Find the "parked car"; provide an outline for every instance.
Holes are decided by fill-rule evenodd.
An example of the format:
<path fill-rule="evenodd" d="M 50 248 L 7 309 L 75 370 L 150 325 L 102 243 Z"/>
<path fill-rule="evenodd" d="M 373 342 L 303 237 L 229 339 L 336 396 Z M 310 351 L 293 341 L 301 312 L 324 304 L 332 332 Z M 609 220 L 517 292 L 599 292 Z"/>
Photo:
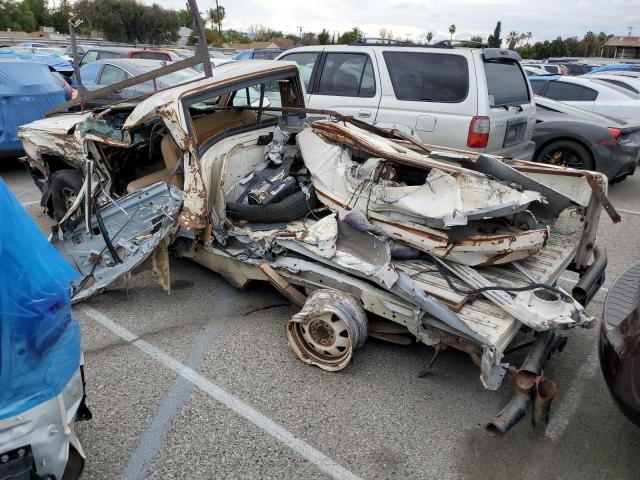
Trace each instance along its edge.
<path fill-rule="evenodd" d="M 21 143 L 17 133 L 20 126 L 45 117 L 44 113 L 51 108 L 66 101 L 71 95 L 69 87 L 63 79 L 54 76 L 47 65 L 25 61 L 15 58 L 4 58 L 0 57 L 0 120 L 0 157 L 13 157 L 22 155 L 23 151 Z"/>
<path fill-rule="evenodd" d="M 258 48 L 254 49 L 248 49 L 242 50 L 233 55 L 233 60 L 263 59 L 273 60 L 277 57 L 284 51 L 283 49 L 265 48 Z"/>
<path fill-rule="evenodd" d="M 305 84 L 307 105 L 312 108 L 332 110 L 384 128 L 393 128 L 424 143 L 528 159 L 533 152 L 532 136 L 535 123 L 535 106 L 527 77 L 519 63 L 520 58 L 515 52 L 491 48 L 415 47 L 399 45 L 375 45 L 364 43 L 353 45 L 313 46 L 294 48 L 283 53 L 277 59 L 295 61 L 299 66 Z"/>
<path fill-rule="evenodd" d="M 532 67 L 537 68 L 543 70 L 548 73 L 558 75 L 568 75 L 569 71 L 567 67 L 563 64 L 549 63 L 523 63 L 523 66 L 528 67 Z"/>
<path fill-rule="evenodd" d="M 123 47 L 90 47 L 82 57 L 80 63 L 80 67 L 97 60 L 126 58 L 143 59 L 162 60 L 170 62 L 178 60 L 180 57 L 176 54 L 170 51 L 154 50 L 145 50 Z"/>
<path fill-rule="evenodd" d="M 533 159 L 538 162 L 602 172 L 613 182 L 621 181 L 633 174 L 640 156 L 640 123 L 630 125 L 612 118 L 592 113 L 543 97 L 536 97 L 537 122 L 533 137 L 536 147 Z"/>
<path fill-rule="evenodd" d="M 95 90 L 146 73 L 164 66 L 166 62 L 158 60 L 142 60 L 125 58 L 122 59 L 98 60 L 85 65 L 80 69 L 80 73 L 83 85 L 89 90 Z M 91 108 L 145 95 L 155 91 L 161 90 L 198 78 L 202 74 L 194 69 L 183 69 L 153 80 L 122 89 L 88 101 L 86 107 Z M 77 82 L 73 79 L 71 83 L 75 86 Z"/>
<path fill-rule="evenodd" d="M 545 70 L 541 69 L 541 68 L 528 65 L 523 65 L 523 69 L 528 77 L 535 76 L 555 75 L 550 73 L 549 73 Z"/>
<path fill-rule="evenodd" d="M 600 80 L 592 76 L 584 77 L 554 76 L 546 77 L 528 77 L 535 94 L 553 99 L 586 110 L 630 122 L 640 122 L 640 96 L 627 90 Z"/>
<path fill-rule="evenodd" d="M 599 356 L 601 369 L 608 388 L 615 402 L 622 413 L 632 422 L 640 427 L 640 384 L 638 380 L 640 376 L 640 349 L 637 348 L 640 329 L 640 263 L 635 263 L 627 268 L 614 282 L 607 294 L 604 305 L 599 342 Z"/>
<path fill-rule="evenodd" d="M 629 76 L 606 73 L 597 73 L 592 75 L 588 75 L 587 78 L 596 79 L 619 87 L 627 90 L 637 95 L 640 95 L 640 78 L 638 77 Z"/>
<path fill-rule="evenodd" d="M 590 73 L 616 72 L 618 71 L 623 72 L 627 71 L 634 72 L 640 72 L 640 63 L 631 63 L 627 64 L 622 63 L 618 64 L 612 64 L 600 66 L 592 69 Z"/>
<path fill-rule="evenodd" d="M 91 48 L 94 46 L 83 44 L 76 44 L 77 52 L 80 58 Z M 71 57 L 73 56 L 73 51 L 71 45 L 70 45 L 65 48 L 65 54 Z"/>
<path fill-rule="evenodd" d="M 237 288 L 255 280 L 271 282 L 303 309 L 286 322 L 286 337 L 300 360 L 328 371 L 344 370 L 369 335 L 387 339 L 422 342 L 440 349 L 450 347 L 469 355 L 479 367 L 482 385 L 495 391 L 507 373 L 509 344 L 528 349 L 522 368 L 513 368 L 518 388 L 511 401 L 489 424 L 494 431 L 505 433 L 531 409 L 536 426 L 545 428 L 555 384 L 543 375 L 546 359 L 568 340 L 557 331 L 585 327 L 595 321 L 583 310 L 600 286 L 606 265 L 605 250 L 595 242 L 599 222 L 588 221 L 600 215 L 606 179 L 602 174 L 407 142 L 405 136 L 335 113 L 332 120 L 308 118 L 300 72 L 294 62 L 252 61 L 221 65 L 213 77 L 175 87 L 137 103 L 81 116 L 65 114 L 23 126 L 21 133 L 36 178 L 66 171 L 78 171 L 85 186 L 66 218 L 58 222 L 51 242 L 81 274 L 74 284 L 74 301 L 93 296 L 153 256 L 163 287 L 170 288 L 168 244 L 175 244 L 175 252 L 219 273 Z M 555 287 L 555 282 L 569 264 L 584 273 L 572 295 Z M 283 109 L 264 107 L 263 94 L 267 89 L 279 95 Z M 82 196 L 91 189 L 93 200 L 83 212 Z M 56 157 L 50 155 L 52 144 L 63 144 Z M 254 106 L 248 88 L 261 93 Z M 71 145 L 85 145 L 90 158 Z M 86 223 L 70 220 L 81 211 Z M 508 264 L 520 259 L 517 270 Z"/>
<path fill-rule="evenodd" d="M 5 480 L 32 479 L 51 479 L 74 480 L 80 477 L 84 464 L 84 452 L 74 431 L 74 423 L 79 420 L 88 420 L 92 416 L 85 403 L 85 397 L 80 328 L 71 313 L 71 284 L 78 274 L 52 246 L 0 177 L 0 295 L 0 376 L 2 383 L 0 390 L 0 478 Z"/>
<path fill-rule="evenodd" d="M 22 42 L 17 45 L 18 47 L 27 48 L 47 48 L 48 44 L 41 42 Z"/>

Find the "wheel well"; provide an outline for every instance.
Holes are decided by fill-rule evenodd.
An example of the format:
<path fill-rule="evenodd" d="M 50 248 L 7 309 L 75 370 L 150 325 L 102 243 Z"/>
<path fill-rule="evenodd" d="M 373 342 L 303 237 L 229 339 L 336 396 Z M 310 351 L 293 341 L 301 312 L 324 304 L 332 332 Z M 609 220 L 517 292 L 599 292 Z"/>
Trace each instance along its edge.
<path fill-rule="evenodd" d="M 550 144 L 560 141 L 566 141 L 575 143 L 583 147 L 588 152 L 591 162 L 593 168 L 596 168 L 595 162 L 595 158 L 591 148 L 583 141 L 573 137 L 563 136 L 561 137 L 556 137 L 552 138 L 541 144 L 535 149 L 533 157 L 535 162 L 536 160 L 537 162 L 539 153 Z"/>
<path fill-rule="evenodd" d="M 43 161 L 47 166 L 50 174 L 57 171 L 71 169 L 76 170 L 77 168 L 66 162 L 63 157 L 58 155 L 52 154 L 40 154 Z"/>

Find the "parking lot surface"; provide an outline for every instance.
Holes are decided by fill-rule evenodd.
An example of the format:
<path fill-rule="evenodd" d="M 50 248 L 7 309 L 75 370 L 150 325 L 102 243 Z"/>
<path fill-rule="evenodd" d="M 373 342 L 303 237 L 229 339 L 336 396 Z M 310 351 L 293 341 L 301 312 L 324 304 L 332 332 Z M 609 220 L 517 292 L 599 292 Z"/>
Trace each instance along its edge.
<path fill-rule="evenodd" d="M 598 364 L 597 345 L 598 328 L 572 332 L 566 349 L 549 361 L 547 374 L 558 383 L 558 393 L 552 405 L 552 418 L 543 439 L 533 435 L 528 416 L 504 437 L 492 437 L 483 426 L 508 400 L 512 391 L 508 381 L 496 393 L 483 389 L 477 369 L 464 354 L 448 350 L 440 355 L 430 376 L 418 378 L 433 351 L 422 345 L 403 347 L 370 339 L 355 355 L 352 365 L 338 373 L 328 373 L 301 363 L 287 345 L 283 324 L 297 309 L 267 284 L 255 283 L 244 291 L 235 290 L 219 276 L 185 259 L 172 259 L 172 290 L 168 296 L 146 271 L 73 309 L 83 331 L 88 403 L 95 418 L 75 426 L 87 456 L 85 479 L 284 478 L 314 479 L 325 478 L 582 478 L 633 479 L 640 470 L 640 431 L 618 412 L 606 389 Z M 624 219 L 615 226 L 605 214 L 601 220 L 598 242 L 607 248 L 609 256 L 609 280 L 640 259 L 640 176 L 610 187 L 610 197 Z M 2 160 L 0 174 L 45 233 L 51 222 L 38 205 L 39 193 L 19 162 Z M 600 317 L 604 295 L 602 290 L 588 309 L 591 314 Z M 576 277 L 568 273 L 562 277 L 565 288 Z"/>

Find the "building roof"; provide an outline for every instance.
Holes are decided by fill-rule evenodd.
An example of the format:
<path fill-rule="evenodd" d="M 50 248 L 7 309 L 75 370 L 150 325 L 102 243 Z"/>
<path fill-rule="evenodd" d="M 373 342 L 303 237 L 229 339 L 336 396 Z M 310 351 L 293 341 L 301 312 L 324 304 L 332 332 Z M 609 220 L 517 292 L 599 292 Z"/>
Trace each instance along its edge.
<path fill-rule="evenodd" d="M 615 36 L 608 40 L 605 46 L 619 47 L 635 47 L 640 48 L 640 36 Z"/>

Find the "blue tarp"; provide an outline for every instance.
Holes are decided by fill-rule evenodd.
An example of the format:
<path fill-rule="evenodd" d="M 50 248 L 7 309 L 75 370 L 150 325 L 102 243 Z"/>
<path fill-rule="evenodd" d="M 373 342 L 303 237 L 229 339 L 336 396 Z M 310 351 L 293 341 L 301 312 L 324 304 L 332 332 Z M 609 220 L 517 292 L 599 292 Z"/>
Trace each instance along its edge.
<path fill-rule="evenodd" d="M 66 101 L 65 91 L 56 81 L 46 65 L 7 58 L 0 55 L 0 152 L 19 152 L 22 147 L 16 132 L 20 126 L 42 118 L 47 110 Z"/>
<path fill-rule="evenodd" d="M 30 62 L 41 63 L 49 66 L 60 72 L 73 72 L 73 66 L 71 62 L 56 53 L 44 52 L 38 52 L 37 50 L 7 49 L 2 49 L 0 52 L 0 58 L 14 59 L 16 58 Z"/>
<path fill-rule="evenodd" d="M 78 275 L 54 249 L 0 178 L 0 420 L 15 416 L 56 396 L 63 390 L 79 367 L 81 351 L 80 329 L 76 321 L 72 318 L 70 305 L 71 289 L 70 284 Z"/>
<path fill-rule="evenodd" d="M 597 73 L 619 71 L 633 71 L 640 72 L 640 63 L 632 64 L 624 64 L 614 64 L 606 65 L 595 68 L 589 72 L 589 74 L 593 73 Z"/>

